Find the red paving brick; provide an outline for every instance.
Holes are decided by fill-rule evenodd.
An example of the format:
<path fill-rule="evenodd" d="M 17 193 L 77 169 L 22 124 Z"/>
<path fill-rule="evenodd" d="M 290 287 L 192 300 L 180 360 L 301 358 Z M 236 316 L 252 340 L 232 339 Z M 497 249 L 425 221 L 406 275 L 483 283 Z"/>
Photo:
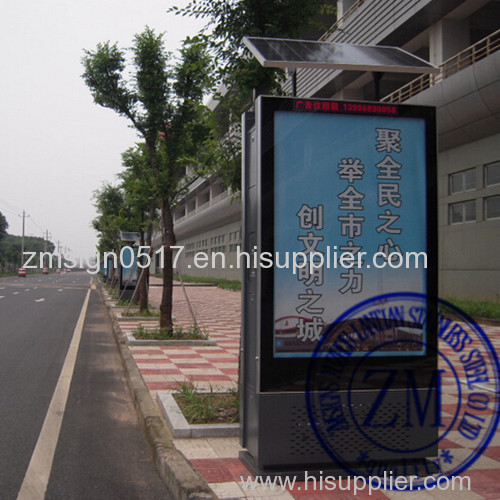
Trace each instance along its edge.
<path fill-rule="evenodd" d="M 141 373 L 144 375 L 153 375 L 172 374 L 182 374 L 181 370 L 175 369 L 147 369 L 141 368 Z"/>
<path fill-rule="evenodd" d="M 470 477 L 472 490 L 486 499 L 491 499 L 498 500 L 500 497 L 499 469 L 485 469 L 483 470 L 469 470 L 462 474 Z"/>
<path fill-rule="evenodd" d="M 147 387 L 152 391 L 165 390 L 173 390 L 177 388 L 179 383 L 175 382 L 146 382 Z"/>
<path fill-rule="evenodd" d="M 222 459 L 193 459 L 191 462 L 195 467 L 201 474 L 207 482 L 225 482 L 233 480 L 233 476 Z"/>
<path fill-rule="evenodd" d="M 174 390 L 181 381 L 191 381 L 201 387 L 215 385 L 224 390 L 237 388 L 238 369 L 241 293 L 210 287 L 188 287 L 187 291 L 200 328 L 209 334 L 211 339 L 216 340 L 218 346 L 174 347 L 162 347 L 146 348 L 134 346 L 131 351 L 153 396 L 157 390 Z M 215 458 L 190 457 L 192 464 L 214 488 L 218 484 L 231 486 L 228 493 L 218 498 L 245 498 L 244 492 L 239 488 L 240 476 L 247 478 L 250 474 L 234 452 L 231 456 Z M 490 499 L 500 499 L 500 434 L 497 429 L 495 441 L 484 452 L 484 468 L 477 465 L 463 473 L 471 478 L 473 492 L 481 498 Z M 278 498 L 292 498 L 309 500 L 331 498 L 339 499 L 368 498 L 359 493 L 356 497 L 352 492 L 335 490 L 318 492 L 306 491 L 303 483 L 296 483 L 294 489 Z M 184 295 L 179 287 L 174 287 L 174 315 L 178 324 L 189 326 L 192 322 Z M 457 452 L 464 447 L 457 439 L 457 433 L 450 433 L 440 441 L 440 449 Z M 484 330 L 498 353 L 500 346 L 500 326 L 485 326 Z M 446 373 L 443 379 L 443 394 L 448 396 L 457 394 L 456 382 Z M 439 347 L 453 362 L 459 362 L 458 354 L 445 344 Z M 160 299 L 161 287 L 153 287 L 151 291 L 150 302 L 157 307 Z M 448 400 L 441 408 L 445 414 L 453 415 L 457 406 Z M 386 500 L 392 493 L 374 492 L 369 498 Z M 132 322 L 122 323 L 122 329 L 130 331 L 136 327 Z M 418 491 L 407 495 L 412 498 L 430 498 L 426 492 L 424 497 Z M 491 415 L 494 397 L 492 392 L 490 405 L 483 415 Z M 149 364 L 169 364 L 165 369 L 148 367 Z M 449 424 L 451 417 L 443 415 L 443 424 Z M 167 378 L 163 381 L 157 380 L 163 376 Z M 261 498 L 267 498 L 263 491 Z M 258 494 L 254 491 L 251 496 Z"/>

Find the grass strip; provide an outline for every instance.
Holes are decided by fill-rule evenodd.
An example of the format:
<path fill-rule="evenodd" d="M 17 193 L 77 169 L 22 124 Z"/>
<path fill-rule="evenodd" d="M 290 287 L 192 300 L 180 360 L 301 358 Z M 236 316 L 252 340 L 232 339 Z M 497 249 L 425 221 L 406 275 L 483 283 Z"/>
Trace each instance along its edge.
<path fill-rule="evenodd" d="M 183 281 L 187 283 L 201 283 L 216 284 L 219 288 L 231 290 L 241 290 L 241 282 L 237 280 L 230 280 L 221 278 L 207 277 L 202 277 L 188 276 L 182 275 Z M 177 274 L 173 276 L 175 280 L 179 280 L 179 276 Z"/>
<path fill-rule="evenodd" d="M 136 339 L 145 340 L 208 340 L 208 335 L 200 330 L 198 326 L 193 326 L 187 329 L 179 325 L 174 325 L 173 329 L 159 328 L 154 328 L 150 329 L 140 325 L 137 329 L 133 331 L 133 334 Z"/>
<path fill-rule="evenodd" d="M 500 319 L 500 304 L 494 302 L 483 300 L 461 299 L 452 297 L 447 300 L 454 305 L 467 314 L 471 316 L 493 319 Z"/>
<path fill-rule="evenodd" d="M 235 423 L 239 421 L 239 394 L 236 390 L 222 393 L 213 392 L 212 386 L 209 392 L 199 392 L 195 385 L 191 382 L 179 383 L 173 395 L 182 412 L 188 423 L 193 424 L 222 423 Z"/>

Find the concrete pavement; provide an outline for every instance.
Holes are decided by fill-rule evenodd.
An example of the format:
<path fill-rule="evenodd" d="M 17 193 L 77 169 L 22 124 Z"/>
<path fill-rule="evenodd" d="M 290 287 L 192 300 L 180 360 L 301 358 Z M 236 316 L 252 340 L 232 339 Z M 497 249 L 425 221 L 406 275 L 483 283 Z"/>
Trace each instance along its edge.
<path fill-rule="evenodd" d="M 237 387 L 239 336 L 241 312 L 241 293 L 208 287 L 188 287 L 187 292 L 199 323 L 216 342 L 217 346 L 176 347 L 158 346 L 131 346 L 127 348 L 153 399 L 158 391 L 171 390 L 181 381 L 190 381 L 202 389 L 212 388 L 222 390 Z M 245 479 L 251 475 L 238 458 L 239 446 L 238 437 L 224 438 L 173 439 L 173 444 L 189 462 L 219 499 L 250 498 L 294 498 L 301 499 L 332 498 L 332 493 L 328 491 L 305 492 L 304 483 L 296 482 L 293 488 L 277 489 L 273 492 L 260 485 L 251 490 L 244 489 L 240 477 Z M 500 498 L 498 478 L 500 474 L 500 433 L 498 429 L 490 444 L 479 459 L 464 474 L 471 478 L 471 492 L 418 492 L 406 493 L 389 491 L 377 492 L 370 498 L 391 499 L 407 498 L 410 494 L 415 499 L 439 498 L 496 499 Z M 174 288 L 174 313 L 179 323 L 189 326 L 192 322 L 184 295 L 179 287 Z M 453 392 L 451 381 L 443 380 L 443 417 L 448 419 L 458 395 Z M 459 456 L 467 451 L 466 443 L 458 435 L 452 433 L 439 444 Z M 500 326 L 483 325 L 484 329 L 498 352 L 500 351 Z M 150 302 L 156 306 L 160 304 L 161 287 L 151 287 Z M 128 321 L 118 321 L 124 331 L 135 328 L 138 324 Z M 341 495 L 337 491 L 335 498 L 361 498 L 345 490 Z M 448 350 L 447 355 L 453 358 L 454 354 Z"/>

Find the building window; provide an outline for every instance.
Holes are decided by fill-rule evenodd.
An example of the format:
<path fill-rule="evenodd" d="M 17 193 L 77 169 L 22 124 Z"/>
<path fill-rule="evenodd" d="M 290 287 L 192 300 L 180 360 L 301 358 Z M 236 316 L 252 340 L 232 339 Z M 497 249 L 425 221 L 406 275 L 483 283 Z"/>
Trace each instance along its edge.
<path fill-rule="evenodd" d="M 485 165 L 485 186 L 491 186 L 500 184 L 500 161 L 496 162 Z"/>
<path fill-rule="evenodd" d="M 494 197 L 485 198 L 485 217 L 487 220 L 492 219 L 496 219 L 500 218 L 500 196 L 492 196 Z"/>
<path fill-rule="evenodd" d="M 475 170 L 474 168 L 452 174 L 450 174 L 449 179 L 449 184 L 450 194 L 454 194 L 458 193 L 472 190 L 476 188 L 476 177 Z"/>
<path fill-rule="evenodd" d="M 470 200 L 465 202 L 450 204 L 449 207 L 449 216 L 450 224 L 456 224 L 468 222 L 472 222 L 476 220 L 476 204 L 475 200 Z"/>

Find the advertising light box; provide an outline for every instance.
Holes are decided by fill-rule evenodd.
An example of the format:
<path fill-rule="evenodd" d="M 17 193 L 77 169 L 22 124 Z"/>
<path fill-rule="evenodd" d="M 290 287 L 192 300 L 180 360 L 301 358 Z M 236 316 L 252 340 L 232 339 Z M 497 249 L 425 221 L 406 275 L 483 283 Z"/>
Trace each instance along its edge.
<path fill-rule="evenodd" d="M 138 277 L 137 254 L 137 249 L 129 246 L 126 246 L 121 248 L 120 257 L 121 262 L 120 271 L 120 289 L 134 289 L 137 283 Z"/>
<path fill-rule="evenodd" d="M 436 135 L 435 110 L 431 107 L 284 97 L 258 96 L 252 109 L 242 116 L 243 155 L 243 251 L 258 256 L 243 272 L 242 314 L 241 443 L 245 451 L 240 456 L 255 474 L 268 470 L 308 469 L 327 470 L 339 455 L 330 451 L 343 449 L 341 463 L 358 463 L 361 449 L 377 461 L 397 461 L 402 457 L 393 450 L 405 450 L 405 459 L 420 460 L 437 454 L 437 427 L 435 418 L 440 396 L 438 370 Z M 355 422 L 370 422 L 382 400 L 386 402 L 368 440 Z M 419 426 L 407 425 L 398 415 L 418 415 Z M 388 418 L 398 422 L 397 427 L 382 425 Z M 423 449 L 420 444 L 424 439 L 433 445 Z M 426 418 L 420 418 L 424 400 Z"/>
<path fill-rule="evenodd" d="M 263 289 L 269 290 L 263 309 L 263 322 L 273 322 L 272 343 L 267 335 L 263 342 L 272 352 L 273 358 L 310 358 L 319 340 L 334 320 L 350 308 L 376 296 L 393 293 L 412 292 L 437 296 L 436 263 L 435 151 L 435 118 L 433 108 L 424 107 L 318 100 L 264 97 L 259 104 L 262 130 L 260 149 L 262 184 L 262 250 L 273 254 L 274 266 L 262 270 Z M 388 317 L 360 318 L 355 327 L 379 325 L 374 341 L 378 344 L 389 338 L 387 349 L 380 349 L 372 355 L 384 357 L 424 356 L 428 340 L 418 310 L 404 316 L 396 301 Z M 411 338 L 416 342 L 397 343 L 398 337 Z M 364 343 L 364 349 L 370 349 L 370 343 Z M 352 354 L 362 356 L 364 351 Z"/>

